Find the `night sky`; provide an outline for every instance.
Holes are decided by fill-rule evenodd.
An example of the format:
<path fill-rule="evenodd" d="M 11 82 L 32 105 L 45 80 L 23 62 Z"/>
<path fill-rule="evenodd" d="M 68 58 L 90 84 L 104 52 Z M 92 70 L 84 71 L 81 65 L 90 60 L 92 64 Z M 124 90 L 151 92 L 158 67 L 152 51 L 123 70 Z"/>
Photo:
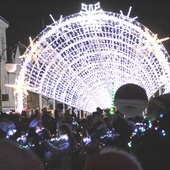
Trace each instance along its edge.
<path fill-rule="evenodd" d="M 52 24 L 52 21 L 49 14 L 52 14 L 53 18 L 57 21 L 60 17 L 61 14 L 63 17 L 79 12 L 81 8 L 81 3 L 90 4 L 100 2 L 100 5 L 103 10 L 118 13 L 122 10 L 124 14 L 127 14 L 130 6 L 132 6 L 132 9 L 130 17 L 138 16 L 137 21 L 141 23 L 150 29 L 153 33 L 158 34 L 158 38 L 170 37 L 170 0 L 102 0 L 98 1 L 94 0 L 50 0 L 1 0 L 0 7 L 0 16 L 9 22 L 9 33 L 10 31 L 12 41 L 19 41 L 26 46 L 30 45 L 29 44 L 29 37 L 31 36 L 33 40 L 44 28 L 44 26 Z M 163 43 L 170 55 L 170 40 L 163 42 Z"/>

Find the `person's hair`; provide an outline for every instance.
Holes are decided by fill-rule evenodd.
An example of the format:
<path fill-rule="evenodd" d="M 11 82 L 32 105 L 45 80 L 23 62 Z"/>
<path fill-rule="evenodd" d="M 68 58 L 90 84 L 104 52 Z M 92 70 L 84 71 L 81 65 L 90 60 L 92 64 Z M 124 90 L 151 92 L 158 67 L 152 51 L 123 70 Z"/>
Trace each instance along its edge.
<path fill-rule="evenodd" d="M 103 148 L 105 149 L 101 150 L 100 154 L 98 155 L 93 156 L 86 160 L 84 170 L 120 170 L 142 170 L 142 168 L 141 164 L 140 164 L 135 156 L 125 151 L 111 148 Z"/>
<path fill-rule="evenodd" d="M 11 140 L 1 139 L 0 142 L 0 169 L 9 170 L 14 170 L 12 169 L 19 170 L 44 170 L 44 166 L 43 164 L 38 157 L 38 156 L 33 153 L 33 152 L 26 150 L 20 148 L 18 143 L 15 142 Z"/>

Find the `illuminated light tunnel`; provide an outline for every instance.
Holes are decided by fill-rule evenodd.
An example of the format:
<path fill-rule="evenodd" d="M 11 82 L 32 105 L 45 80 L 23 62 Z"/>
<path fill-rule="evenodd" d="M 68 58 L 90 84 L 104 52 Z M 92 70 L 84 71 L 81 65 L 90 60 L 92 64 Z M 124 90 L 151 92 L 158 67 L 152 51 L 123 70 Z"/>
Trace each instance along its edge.
<path fill-rule="evenodd" d="M 21 63 L 22 67 L 14 85 L 22 90 L 15 91 L 16 106 L 17 110 L 22 110 L 24 103 L 23 97 L 27 90 L 40 94 L 85 111 L 91 112 L 96 110 L 96 107 L 107 108 L 111 108 L 112 88 L 116 92 L 118 88 L 125 84 L 132 83 L 137 85 L 145 89 L 148 98 L 152 96 L 160 87 L 169 84 L 169 56 L 165 48 L 162 43 L 163 40 L 158 39 L 156 34 L 152 33 L 148 28 L 136 21 L 137 17 L 130 18 L 131 6 L 127 15 L 120 11 L 120 14 L 106 11 L 100 8 L 100 3 L 87 5 L 82 3 L 80 12 L 66 17 L 62 17 L 56 21 L 52 18 L 53 23 L 45 28 L 30 44 L 21 58 Z"/>

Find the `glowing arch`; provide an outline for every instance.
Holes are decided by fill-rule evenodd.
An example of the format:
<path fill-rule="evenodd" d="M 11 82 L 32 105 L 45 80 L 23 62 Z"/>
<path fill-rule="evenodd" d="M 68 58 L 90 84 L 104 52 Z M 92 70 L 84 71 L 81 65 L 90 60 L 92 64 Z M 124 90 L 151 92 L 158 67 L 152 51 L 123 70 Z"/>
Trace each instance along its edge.
<path fill-rule="evenodd" d="M 116 91 L 121 86 L 128 83 L 134 83 L 144 88 L 149 98 L 162 86 L 169 83 L 169 75 L 170 71 L 168 62 L 169 56 L 166 50 L 156 35 L 143 25 L 136 21 L 137 17 L 133 18 L 130 17 L 131 8 L 126 16 L 120 10 L 120 14 L 103 11 L 100 7 L 100 3 L 90 5 L 82 4 L 81 12 L 62 18 L 57 21 L 53 19 L 53 23 L 40 33 L 30 45 L 22 57 L 22 68 L 16 82 L 16 87 L 22 87 L 22 91 L 29 90 L 38 93 L 83 110 L 91 112 L 95 110 L 99 105 L 102 108 L 107 108 L 111 106 L 112 85 Z M 18 91 L 16 94 L 17 106 L 20 111 L 23 106 L 23 93 Z"/>

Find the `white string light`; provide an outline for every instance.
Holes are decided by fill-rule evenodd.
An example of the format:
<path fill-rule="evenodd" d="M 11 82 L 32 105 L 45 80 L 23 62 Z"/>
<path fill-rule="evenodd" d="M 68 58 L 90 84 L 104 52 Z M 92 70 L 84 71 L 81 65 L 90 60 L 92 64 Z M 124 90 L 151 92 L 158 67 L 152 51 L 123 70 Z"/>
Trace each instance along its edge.
<path fill-rule="evenodd" d="M 165 48 L 150 30 L 135 20 L 138 17 L 130 18 L 131 6 L 127 15 L 110 12 L 103 11 L 100 7 L 100 3 L 87 5 L 83 4 L 80 13 L 65 17 L 61 17 L 58 21 L 53 20 L 54 22 L 39 34 L 27 49 L 22 60 L 22 67 L 20 75 L 21 81 L 16 80 L 16 84 L 22 83 L 27 84 L 28 90 L 38 93 L 83 110 L 91 112 L 97 108 L 95 107 L 108 108 L 111 106 L 112 85 L 113 83 L 115 91 L 121 86 L 127 83 L 134 83 L 144 88 L 149 98 L 163 85 L 167 84 L 169 81 L 169 64 L 168 62 L 169 56 Z M 34 49 L 32 44 L 39 49 L 35 52 L 31 51 Z M 36 57 L 32 55 L 36 53 Z"/>

